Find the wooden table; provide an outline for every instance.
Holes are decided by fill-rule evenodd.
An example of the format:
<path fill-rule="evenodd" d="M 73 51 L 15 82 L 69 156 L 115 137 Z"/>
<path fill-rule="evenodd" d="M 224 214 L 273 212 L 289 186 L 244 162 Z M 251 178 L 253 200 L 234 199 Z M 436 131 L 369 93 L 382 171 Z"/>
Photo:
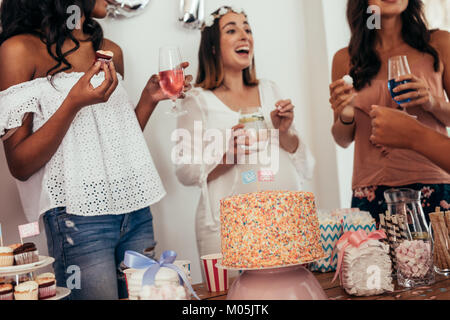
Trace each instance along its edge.
<path fill-rule="evenodd" d="M 332 283 L 331 282 L 335 273 L 319 273 L 313 272 L 322 287 L 330 300 L 450 300 L 450 277 L 447 277 L 436 275 L 436 283 L 430 286 L 411 289 L 402 288 L 397 285 L 395 279 L 394 281 L 396 285 L 394 292 L 377 296 L 365 297 L 357 297 L 348 295 L 339 285 L 339 279 Z M 192 286 L 199 297 L 203 300 L 225 300 L 227 296 L 227 292 L 220 292 L 212 293 L 208 292 L 206 284 L 197 284 Z M 230 287 L 233 281 L 230 278 Z"/>

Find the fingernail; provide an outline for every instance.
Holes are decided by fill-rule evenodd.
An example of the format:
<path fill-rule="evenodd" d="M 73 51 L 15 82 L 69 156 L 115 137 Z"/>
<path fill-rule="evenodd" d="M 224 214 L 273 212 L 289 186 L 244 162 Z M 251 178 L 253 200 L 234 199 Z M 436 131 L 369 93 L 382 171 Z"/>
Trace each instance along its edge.
<path fill-rule="evenodd" d="M 101 62 L 99 61 L 98 60 L 95 64 L 96 67 L 100 66 Z"/>

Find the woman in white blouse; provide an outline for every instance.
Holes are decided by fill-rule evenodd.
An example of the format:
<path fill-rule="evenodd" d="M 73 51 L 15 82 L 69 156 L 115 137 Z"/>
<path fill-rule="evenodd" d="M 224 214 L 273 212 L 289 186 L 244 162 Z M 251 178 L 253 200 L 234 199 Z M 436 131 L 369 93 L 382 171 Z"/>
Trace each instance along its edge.
<path fill-rule="evenodd" d="M 122 52 L 119 46 L 104 38 L 100 25 L 93 18 L 105 18 L 107 2 L 103 0 L 20 0 L 3 0 L 1 8 L 0 63 L 0 132 L 11 174 L 16 178 L 25 214 L 31 222 L 43 217 L 47 238 L 49 254 L 55 258 L 54 268 L 58 286 L 71 286 L 73 299 L 110 299 L 125 298 L 127 293 L 123 274 L 118 270 L 126 250 L 142 251 L 155 246 L 151 213 L 149 207 L 165 195 L 165 191 L 154 165 L 142 132 L 157 103 L 165 98 L 159 86 L 157 76 L 153 76 L 146 85 L 136 107 L 132 105 L 123 85 L 124 70 Z M 68 5 L 76 5 L 82 10 L 81 29 L 71 28 L 67 22 L 70 17 Z M 113 61 L 109 63 L 94 63 L 98 49 L 113 51 Z"/>
<path fill-rule="evenodd" d="M 253 107 L 258 107 L 264 116 L 268 129 L 279 129 L 279 135 L 279 156 L 271 159 L 270 167 L 279 168 L 274 177 L 269 177 L 267 182 L 247 184 L 241 180 L 243 173 L 267 169 L 267 165 L 231 162 L 226 160 L 240 157 L 238 150 L 236 138 L 232 139 L 231 145 L 226 152 L 215 154 L 206 154 L 210 148 L 211 141 L 204 141 L 201 146 L 195 142 L 191 144 L 189 139 L 181 143 L 176 173 L 180 182 L 188 186 L 196 185 L 203 189 L 196 216 L 196 233 L 199 256 L 221 252 L 220 239 L 220 200 L 230 195 L 265 190 L 300 190 L 305 179 L 311 178 L 313 172 L 314 160 L 309 150 L 299 137 L 293 125 L 294 107 L 289 100 L 282 100 L 276 85 L 271 81 L 257 80 L 254 65 L 253 36 L 246 16 L 242 11 L 228 7 L 222 7 L 207 18 L 202 34 L 199 56 L 199 71 L 196 83 L 197 88 L 192 90 L 183 101 L 183 106 L 189 113 L 179 119 L 178 128 L 189 132 L 191 137 L 203 136 L 209 129 L 219 129 L 225 138 L 227 130 L 233 129 L 236 134 L 242 131 L 243 125 L 238 125 L 240 112 L 245 112 Z M 189 154 L 193 158 L 213 160 L 202 163 L 186 160 L 183 154 Z M 198 135 L 199 127 L 203 130 L 202 135 Z M 226 139 L 221 143 L 228 145 Z"/>

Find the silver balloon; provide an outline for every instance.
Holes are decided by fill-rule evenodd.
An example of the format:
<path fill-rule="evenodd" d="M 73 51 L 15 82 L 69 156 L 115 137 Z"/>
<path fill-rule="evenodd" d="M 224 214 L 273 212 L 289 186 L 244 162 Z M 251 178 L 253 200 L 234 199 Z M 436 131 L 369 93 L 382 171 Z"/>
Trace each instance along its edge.
<path fill-rule="evenodd" d="M 107 0 L 108 4 L 108 15 L 113 18 L 128 18 L 133 17 L 140 14 L 144 11 L 148 4 L 150 0 Z"/>
<path fill-rule="evenodd" d="M 186 28 L 193 29 L 200 29 L 203 23 L 204 17 L 204 0 L 180 0 L 180 15 L 179 20 Z"/>

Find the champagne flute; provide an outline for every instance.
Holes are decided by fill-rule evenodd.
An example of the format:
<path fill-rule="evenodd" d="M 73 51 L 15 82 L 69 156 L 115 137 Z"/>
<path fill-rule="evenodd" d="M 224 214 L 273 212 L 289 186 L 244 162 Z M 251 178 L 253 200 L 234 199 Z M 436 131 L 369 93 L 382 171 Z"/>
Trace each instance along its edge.
<path fill-rule="evenodd" d="M 390 91 L 391 95 L 393 99 L 398 96 L 414 91 L 415 90 L 406 90 L 399 92 L 395 92 L 393 91 L 397 86 L 411 82 L 410 80 L 405 80 L 398 82 L 395 80 L 400 77 L 411 73 L 407 57 L 405 56 L 396 56 L 389 58 L 388 65 L 388 87 Z M 406 100 L 399 101 L 393 100 L 399 105 L 398 109 L 405 111 L 401 104 L 406 103 L 411 101 L 411 99 L 404 99 Z"/>
<path fill-rule="evenodd" d="M 185 78 L 183 69 L 181 66 L 181 56 L 179 48 L 176 46 L 166 46 L 160 48 L 159 55 L 159 66 L 160 86 L 165 95 L 169 97 L 173 104 L 172 109 L 166 113 L 176 117 L 178 117 L 187 113 L 188 112 L 178 107 L 176 101 L 182 92 L 184 87 Z"/>

